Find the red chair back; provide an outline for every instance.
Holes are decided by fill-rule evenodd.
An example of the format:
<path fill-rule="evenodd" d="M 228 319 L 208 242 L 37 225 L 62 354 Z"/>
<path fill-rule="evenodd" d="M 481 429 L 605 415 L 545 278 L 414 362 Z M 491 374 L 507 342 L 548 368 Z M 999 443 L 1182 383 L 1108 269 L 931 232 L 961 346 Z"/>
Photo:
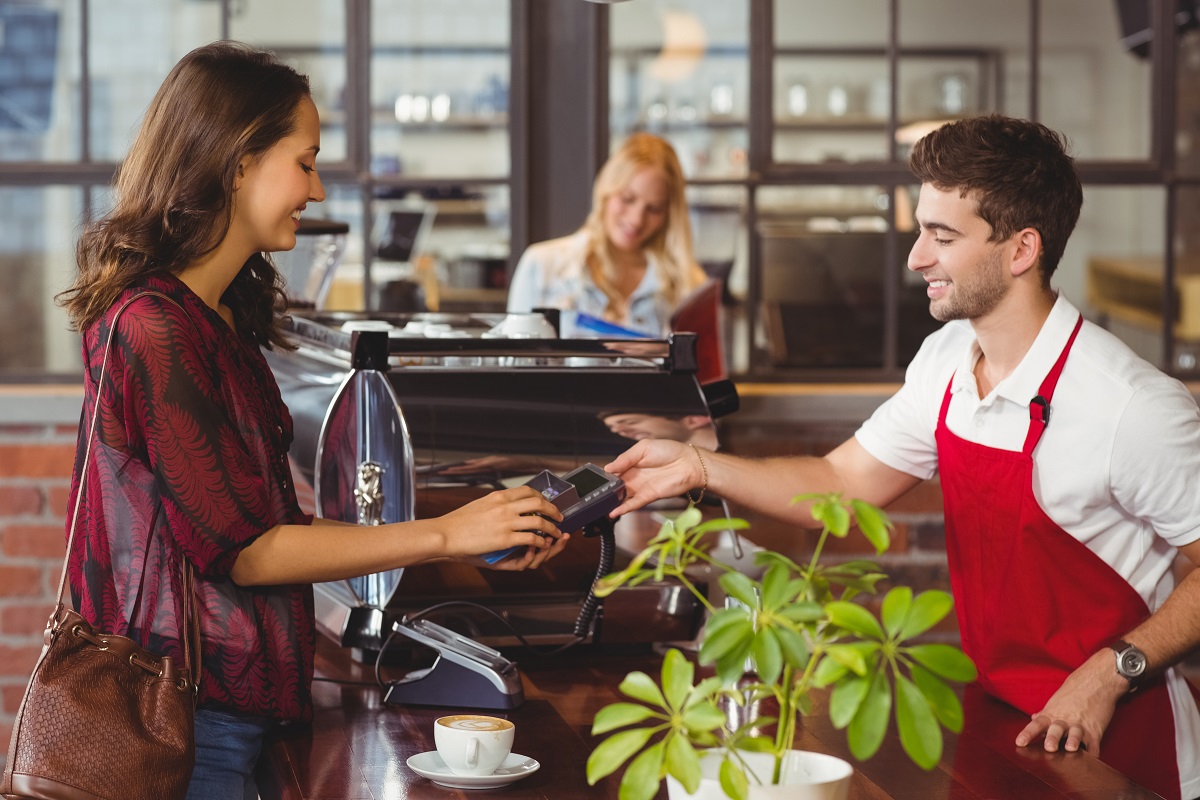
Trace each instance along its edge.
<path fill-rule="evenodd" d="M 727 378 L 721 321 L 722 281 L 710 279 L 698 288 L 682 302 L 671 317 L 670 324 L 672 332 L 691 332 L 697 335 L 698 382 L 702 385 Z"/>

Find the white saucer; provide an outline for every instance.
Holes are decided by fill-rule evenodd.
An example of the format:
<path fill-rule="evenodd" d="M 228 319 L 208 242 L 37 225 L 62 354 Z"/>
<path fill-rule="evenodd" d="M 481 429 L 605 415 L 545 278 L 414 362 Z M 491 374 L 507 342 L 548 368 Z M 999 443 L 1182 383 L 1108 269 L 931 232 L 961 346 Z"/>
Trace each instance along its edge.
<path fill-rule="evenodd" d="M 441 757 L 436 751 L 428 751 L 409 757 L 406 763 L 417 774 L 445 787 L 463 789 L 486 789 L 502 787 L 519 780 L 537 771 L 541 767 L 537 760 L 515 753 L 510 753 L 493 774 L 481 776 L 457 775 L 450 771 Z"/>

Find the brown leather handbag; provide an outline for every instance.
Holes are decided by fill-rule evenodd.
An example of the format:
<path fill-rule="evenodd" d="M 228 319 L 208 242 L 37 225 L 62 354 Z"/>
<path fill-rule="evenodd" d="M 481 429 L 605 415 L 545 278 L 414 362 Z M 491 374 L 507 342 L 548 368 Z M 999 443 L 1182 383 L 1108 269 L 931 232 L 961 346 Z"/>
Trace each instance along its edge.
<path fill-rule="evenodd" d="M 63 602 L 70 555 L 83 492 L 82 480 L 72 517 L 56 606 L 47 623 L 45 642 L 15 720 L 0 791 L 3 798 L 50 800 L 167 800 L 185 797 L 194 763 L 194 713 L 199 667 L 198 621 L 193 605 L 192 570 L 184 569 L 184 604 L 188 625 L 182 636 L 186 663 L 178 666 L 171 657 L 159 657 L 125 637 L 99 632 Z M 134 298 L 117 310 L 107 342 L 98 385 L 102 384 L 117 320 Z M 97 400 L 80 475 L 85 475 L 95 434 L 100 404 Z"/>

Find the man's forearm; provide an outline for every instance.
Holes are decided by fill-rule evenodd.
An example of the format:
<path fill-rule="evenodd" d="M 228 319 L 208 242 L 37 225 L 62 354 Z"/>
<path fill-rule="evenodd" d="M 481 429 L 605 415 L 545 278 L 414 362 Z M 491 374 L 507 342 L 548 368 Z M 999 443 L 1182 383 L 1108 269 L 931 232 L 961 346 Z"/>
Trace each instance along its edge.
<path fill-rule="evenodd" d="M 749 459 L 718 453 L 702 451 L 708 472 L 708 490 L 736 504 L 750 508 L 773 518 L 807 527 L 820 527 L 809 514 L 809 504 L 793 504 L 792 499 L 799 494 L 844 491 L 844 487 L 838 476 L 826 459 L 815 457 L 779 457 L 760 459 Z"/>
<path fill-rule="evenodd" d="M 1200 644 L 1200 569 L 1194 569 L 1179 584 L 1159 609 L 1140 625 L 1125 635 L 1125 640 L 1141 649 L 1146 656 L 1148 671 L 1159 672 L 1176 664 Z"/>

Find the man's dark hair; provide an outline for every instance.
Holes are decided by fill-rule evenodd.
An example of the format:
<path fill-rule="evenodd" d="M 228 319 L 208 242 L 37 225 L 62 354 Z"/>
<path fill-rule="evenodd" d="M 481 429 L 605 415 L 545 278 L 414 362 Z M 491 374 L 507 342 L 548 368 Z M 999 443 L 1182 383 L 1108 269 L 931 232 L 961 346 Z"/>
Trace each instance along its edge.
<path fill-rule="evenodd" d="M 952 122 L 919 139 L 909 158 L 909 168 L 918 179 L 941 191 L 958 190 L 963 198 L 973 193 L 978 203 L 978 215 L 992 227 L 991 241 L 1001 241 L 1030 226 L 1040 233 L 1043 247 L 1041 265 L 1043 285 L 1048 286 L 1079 216 L 1082 203 L 1082 188 L 1063 136 L 1039 123 L 997 115 L 988 115 Z"/>

